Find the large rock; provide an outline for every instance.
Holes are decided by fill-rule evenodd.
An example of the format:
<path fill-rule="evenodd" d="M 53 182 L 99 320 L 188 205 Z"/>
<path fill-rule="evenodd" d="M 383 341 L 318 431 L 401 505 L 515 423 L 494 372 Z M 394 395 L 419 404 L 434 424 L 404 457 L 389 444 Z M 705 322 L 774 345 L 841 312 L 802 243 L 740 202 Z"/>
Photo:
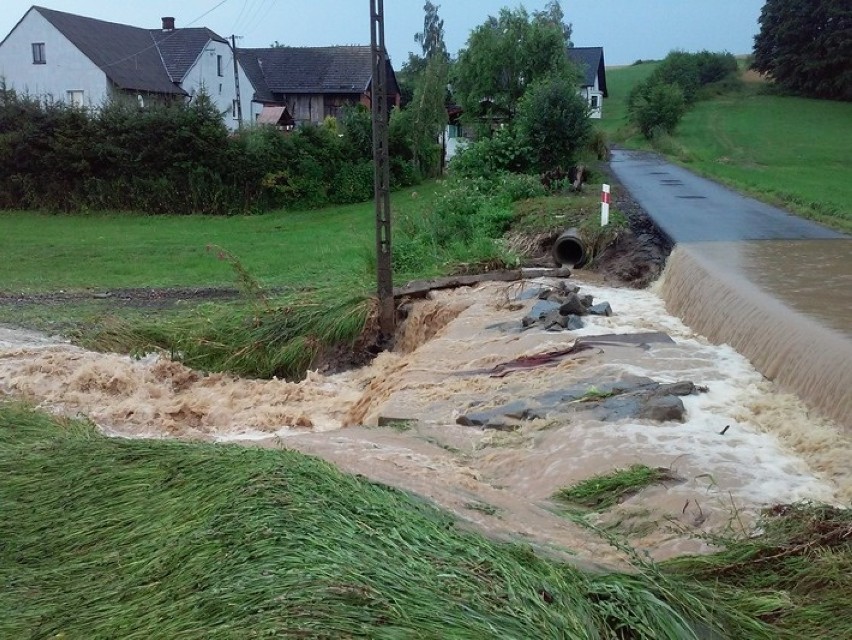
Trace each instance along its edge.
<path fill-rule="evenodd" d="M 515 295 L 514 300 L 519 301 L 523 301 L 535 299 L 546 299 L 546 294 L 551 293 L 550 289 L 540 286 L 532 286 L 528 287 L 525 287 Z M 543 293 L 545 297 L 542 297 Z"/>
<path fill-rule="evenodd" d="M 528 327 L 538 322 L 550 313 L 559 309 L 561 304 L 547 300 L 541 300 L 535 304 L 530 311 L 522 320 L 522 324 L 524 327 Z"/>
<path fill-rule="evenodd" d="M 637 418 L 661 422 L 676 421 L 683 422 L 685 417 L 686 411 L 682 401 L 679 397 L 672 395 L 656 395 L 645 399 L 636 415 Z"/>
<path fill-rule="evenodd" d="M 579 316 L 575 315 L 568 315 L 565 320 L 564 328 L 570 331 L 578 330 L 584 328 L 585 324 L 583 320 Z"/>
<path fill-rule="evenodd" d="M 598 304 L 594 305 L 588 307 L 588 313 L 592 315 L 605 316 L 609 317 L 613 315 L 613 312 L 611 306 L 608 302 L 603 302 Z"/>
<path fill-rule="evenodd" d="M 575 293 L 570 293 L 565 297 L 565 301 L 559 308 L 560 313 L 564 315 L 576 315 L 580 316 L 585 315 L 588 313 L 586 305 L 584 305 L 580 297 Z"/>

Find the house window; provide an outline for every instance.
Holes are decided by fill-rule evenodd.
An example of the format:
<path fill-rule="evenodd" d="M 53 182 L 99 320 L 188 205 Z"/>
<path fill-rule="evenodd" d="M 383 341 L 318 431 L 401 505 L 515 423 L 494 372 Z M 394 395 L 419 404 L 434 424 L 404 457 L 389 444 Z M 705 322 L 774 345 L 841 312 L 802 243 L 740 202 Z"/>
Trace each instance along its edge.
<path fill-rule="evenodd" d="M 32 43 L 32 47 L 33 61 L 34 64 L 46 64 L 45 47 L 45 43 Z"/>
<path fill-rule="evenodd" d="M 599 96 L 597 95 L 592 95 L 591 98 L 591 108 L 594 109 L 598 109 L 600 105 L 599 100 Z"/>
<path fill-rule="evenodd" d="M 222 55 L 217 55 L 217 73 L 219 77 L 220 77 L 224 76 L 223 65 L 223 59 Z"/>
<path fill-rule="evenodd" d="M 66 92 L 68 104 L 74 107 L 81 108 L 84 106 L 84 90 L 70 90 Z"/>

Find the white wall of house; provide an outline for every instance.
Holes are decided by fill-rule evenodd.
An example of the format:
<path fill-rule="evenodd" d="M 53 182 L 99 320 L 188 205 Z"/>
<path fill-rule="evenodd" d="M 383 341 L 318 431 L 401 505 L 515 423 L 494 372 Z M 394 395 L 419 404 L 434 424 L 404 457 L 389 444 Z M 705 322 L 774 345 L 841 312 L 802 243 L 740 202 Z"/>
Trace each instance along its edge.
<path fill-rule="evenodd" d="M 593 86 L 586 86 L 582 88 L 582 92 L 590 108 L 590 117 L 594 119 L 602 119 L 602 109 L 604 96 L 602 91 L 600 89 L 597 75 Z"/>
<path fill-rule="evenodd" d="M 457 125 L 447 124 L 445 130 L 444 135 L 445 151 L 446 149 L 445 161 L 449 162 L 454 156 L 470 142 L 470 138 L 466 137 L 466 133 L 461 125 Z"/>
<path fill-rule="evenodd" d="M 189 70 L 181 83 L 181 87 L 192 96 L 196 95 L 203 85 L 219 112 L 223 114 L 223 120 L 227 127 L 232 130 L 237 128 L 237 121 L 233 114 L 233 103 L 236 97 L 236 92 L 234 78 L 232 50 L 227 44 L 210 40 L 204 48 L 195 63 Z"/>
<path fill-rule="evenodd" d="M 254 102 L 253 98 L 255 91 L 252 84 L 241 65 L 239 67 L 239 81 L 241 102 L 244 126 L 250 126 L 254 124 L 262 110 L 263 104 L 259 102 Z"/>
<path fill-rule="evenodd" d="M 69 102 L 73 99 L 81 101 L 84 106 L 99 106 L 105 103 L 109 96 L 109 85 L 106 75 L 35 9 L 31 9 L 0 46 L 0 78 L 5 79 L 7 87 L 15 89 L 18 93 L 41 97 L 48 97 L 55 101 Z M 33 43 L 44 43 L 44 64 L 34 64 Z"/>

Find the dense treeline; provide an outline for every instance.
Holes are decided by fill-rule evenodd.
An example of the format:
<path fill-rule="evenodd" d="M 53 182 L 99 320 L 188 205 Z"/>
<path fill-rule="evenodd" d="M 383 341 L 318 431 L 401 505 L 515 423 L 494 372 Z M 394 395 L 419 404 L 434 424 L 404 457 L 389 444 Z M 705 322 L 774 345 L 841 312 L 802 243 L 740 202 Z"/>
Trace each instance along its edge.
<path fill-rule="evenodd" d="M 237 214 L 280 208 L 304 208 L 369 200 L 373 193 L 371 117 L 363 108 L 354 108 L 320 126 L 306 126 L 286 134 L 270 127 L 257 127 L 230 136 L 219 113 L 203 95 L 191 105 L 153 106 L 142 110 L 134 104 L 117 101 L 97 110 L 85 110 L 58 103 L 46 103 L 0 88 L 0 208 L 60 211 L 121 210 L 158 214 L 175 213 Z M 392 165 L 392 181 L 399 186 L 419 181 L 409 157 L 402 155 Z M 406 134 L 397 127 L 397 137 Z"/>
<path fill-rule="evenodd" d="M 852 101 L 852 4 L 847 0 L 767 0 L 759 17 L 760 31 L 755 38 L 753 68 L 767 75 L 782 89 L 802 96 Z"/>

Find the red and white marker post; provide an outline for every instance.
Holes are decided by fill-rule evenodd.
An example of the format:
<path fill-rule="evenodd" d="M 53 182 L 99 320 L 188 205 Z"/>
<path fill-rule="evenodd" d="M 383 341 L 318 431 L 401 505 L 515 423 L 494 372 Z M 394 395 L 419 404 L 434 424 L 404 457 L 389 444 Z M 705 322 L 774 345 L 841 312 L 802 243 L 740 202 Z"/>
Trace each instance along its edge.
<path fill-rule="evenodd" d="M 609 222 L 610 193 L 610 185 L 606 184 L 602 184 L 601 203 L 601 226 L 607 226 Z"/>

